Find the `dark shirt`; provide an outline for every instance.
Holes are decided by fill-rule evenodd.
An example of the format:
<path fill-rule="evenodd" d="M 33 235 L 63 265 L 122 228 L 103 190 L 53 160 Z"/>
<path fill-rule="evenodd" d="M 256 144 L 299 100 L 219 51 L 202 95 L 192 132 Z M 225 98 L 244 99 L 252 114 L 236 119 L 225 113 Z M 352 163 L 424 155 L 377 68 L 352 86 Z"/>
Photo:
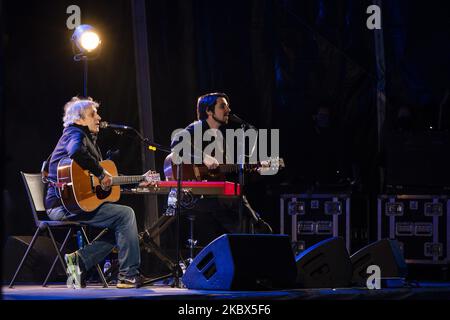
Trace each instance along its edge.
<path fill-rule="evenodd" d="M 191 154 L 191 163 L 199 164 L 203 163 L 203 158 L 197 158 L 195 152 L 196 148 L 200 147 L 196 153 L 203 157 L 203 150 L 210 144 L 214 141 L 214 137 L 209 141 L 203 141 L 203 136 L 206 131 L 211 128 L 206 120 L 200 120 L 194 122 L 189 125 L 184 129 L 179 132 L 172 138 L 171 145 L 171 149 L 173 150 L 175 146 L 184 141 L 183 140 L 182 136 L 187 133 L 188 136 L 190 136 Z M 221 132 L 223 139 L 223 163 L 227 162 L 226 161 L 226 137 L 225 126 L 221 126 L 218 130 Z M 195 144 L 195 134 L 196 128 L 200 134 L 198 138 L 201 143 L 198 145 Z M 179 156 L 183 156 L 182 151 Z M 216 155 L 212 154 L 213 158 Z"/>
<path fill-rule="evenodd" d="M 99 163 L 102 159 L 101 152 L 96 143 L 96 135 L 91 133 L 87 126 L 73 124 L 63 129 L 63 133 L 50 157 L 48 176 L 49 181 L 56 182 L 57 178 L 57 167 L 61 159 L 66 158 L 70 158 L 77 162 L 83 169 L 88 170 L 93 174 L 98 177 L 102 176 L 103 170 Z M 60 198 L 58 196 L 58 192 L 55 187 L 54 187 L 49 184 L 45 201 L 45 205 L 46 209 L 57 207 L 62 205 Z"/>

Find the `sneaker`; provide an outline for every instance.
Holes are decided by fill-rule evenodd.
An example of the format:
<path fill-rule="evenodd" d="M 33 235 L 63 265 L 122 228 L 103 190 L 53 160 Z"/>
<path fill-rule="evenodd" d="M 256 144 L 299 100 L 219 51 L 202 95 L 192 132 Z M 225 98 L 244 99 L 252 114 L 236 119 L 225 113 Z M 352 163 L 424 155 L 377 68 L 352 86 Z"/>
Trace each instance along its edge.
<path fill-rule="evenodd" d="M 128 277 L 126 277 L 122 279 L 118 279 L 118 281 L 116 287 L 122 289 L 139 288 L 146 284 L 151 279 L 146 277 L 141 274 L 137 274 L 139 275 Z"/>
<path fill-rule="evenodd" d="M 78 254 L 76 252 L 65 255 L 65 259 L 67 266 L 67 273 L 69 276 L 67 280 L 67 288 L 73 288 L 77 289 L 86 287 L 86 272 L 84 272 L 83 268 L 80 264 L 82 263 Z"/>

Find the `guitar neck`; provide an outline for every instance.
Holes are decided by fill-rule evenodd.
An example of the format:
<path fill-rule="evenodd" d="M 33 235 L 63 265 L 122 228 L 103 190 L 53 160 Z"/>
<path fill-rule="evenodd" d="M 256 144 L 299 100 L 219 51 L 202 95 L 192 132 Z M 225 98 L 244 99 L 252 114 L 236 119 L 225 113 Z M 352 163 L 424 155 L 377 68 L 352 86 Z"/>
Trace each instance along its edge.
<path fill-rule="evenodd" d="M 136 175 L 138 176 L 116 176 L 112 177 L 112 185 L 119 185 L 132 184 L 139 183 L 145 180 L 146 180 L 144 176 L 140 175 Z"/>
<path fill-rule="evenodd" d="M 240 165 L 236 164 L 223 164 L 218 166 L 220 167 L 218 168 L 221 173 L 236 173 L 239 171 L 240 167 Z M 250 170 L 258 166 L 257 164 L 244 164 L 244 170 Z"/>

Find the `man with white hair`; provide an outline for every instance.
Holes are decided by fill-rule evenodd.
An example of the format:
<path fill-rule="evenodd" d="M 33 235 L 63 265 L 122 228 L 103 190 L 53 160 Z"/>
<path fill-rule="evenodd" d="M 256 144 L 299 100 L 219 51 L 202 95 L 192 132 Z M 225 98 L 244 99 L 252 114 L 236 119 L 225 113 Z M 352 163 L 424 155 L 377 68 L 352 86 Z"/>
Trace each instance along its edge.
<path fill-rule="evenodd" d="M 138 233 L 135 214 L 131 207 L 106 202 L 93 212 L 78 215 L 67 212 L 62 203 L 57 188 L 50 183 L 47 190 L 45 205 L 49 218 L 53 220 L 69 220 L 82 221 L 87 225 L 100 228 L 108 228 L 109 232 L 100 239 L 72 253 L 65 256 L 70 274 L 75 283 L 75 287 L 85 287 L 85 276 L 88 270 L 106 257 L 117 244 L 118 250 L 119 272 L 117 288 L 136 288 L 142 286 L 147 279 L 139 273 L 140 260 L 140 251 Z M 99 163 L 102 159 L 100 150 L 96 143 L 97 134 L 99 131 L 101 118 L 97 111 L 99 104 L 91 98 L 82 98 L 74 97 L 64 106 L 64 130 L 50 158 L 48 170 L 48 181 L 57 182 L 57 169 L 59 161 L 64 158 L 71 158 L 80 166 L 94 175 L 98 178 L 103 188 L 111 187 L 112 177 Z M 147 182 L 140 185 L 147 185 Z"/>

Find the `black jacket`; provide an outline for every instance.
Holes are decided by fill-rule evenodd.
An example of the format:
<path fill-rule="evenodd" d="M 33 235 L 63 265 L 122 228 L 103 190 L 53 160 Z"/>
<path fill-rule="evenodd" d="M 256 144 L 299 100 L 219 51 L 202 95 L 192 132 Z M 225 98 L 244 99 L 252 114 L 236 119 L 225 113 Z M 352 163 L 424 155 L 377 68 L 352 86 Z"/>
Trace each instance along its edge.
<path fill-rule="evenodd" d="M 89 131 L 88 127 L 75 124 L 73 124 L 63 129 L 63 133 L 52 153 L 49 163 L 48 179 L 51 181 L 56 182 L 57 178 L 57 167 L 60 160 L 68 157 L 76 161 L 83 169 L 88 170 L 93 174 L 98 177 L 102 176 L 103 170 L 99 163 L 102 159 L 101 151 L 100 150 L 96 143 L 96 136 Z M 46 209 L 57 207 L 62 205 L 61 201 L 58 196 L 57 189 L 49 184 L 46 197 L 45 204 Z"/>
<path fill-rule="evenodd" d="M 212 141 L 203 141 L 203 136 L 205 132 L 211 128 L 206 120 L 200 120 L 194 122 L 189 125 L 184 129 L 180 131 L 172 137 L 171 142 L 171 148 L 173 152 L 175 147 L 176 146 L 183 141 L 183 134 L 187 134 L 190 138 L 191 152 L 191 163 L 201 164 L 203 161 L 203 152 L 206 146 L 208 146 Z M 222 133 L 223 141 L 223 162 L 227 161 L 225 157 L 226 156 L 227 144 L 225 126 L 221 126 L 218 130 Z M 196 128 L 198 129 L 199 137 L 201 144 L 197 146 L 195 143 L 195 135 L 194 133 Z M 195 149 L 199 147 L 198 152 L 201 158 L 196 159 Z M 181 151 L 179 156 L 183 156 L 183 152 Z"/>

